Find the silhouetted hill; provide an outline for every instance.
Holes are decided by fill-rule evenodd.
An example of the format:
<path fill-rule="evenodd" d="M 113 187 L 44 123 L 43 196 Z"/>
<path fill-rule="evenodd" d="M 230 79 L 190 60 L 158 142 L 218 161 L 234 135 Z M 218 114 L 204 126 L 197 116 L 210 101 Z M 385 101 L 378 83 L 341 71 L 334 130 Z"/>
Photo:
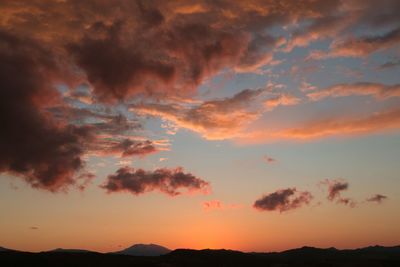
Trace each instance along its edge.
<path fill-rule="evenodd" d="M 238 251 L 226 250 L 212 250 L 208 249 L 202 250 L 181 249 L 175 250 L 165 255 L 148 257 L 149 256 L 135 256 L 107 253 L 106 254 L 93 252 L 81 253 L 67 252 L 64 250 L 57 253 L 49 252 L 34 253 L 13 251 L 0 251 L 0 266 L 5 267 L 11 266 L 15 267 L 24 266 L 41 267 L 54 266 L 61 267 L 74 266 L 78 267 L 89 266 L 94 266 L 98 267 L 107 266 L 112 266 L 125 267 L 131 266 L 148 267 L 152 266 L 159 267 L 205 267 L 218 267 L 222 266 L 229 267 L 237 267 L 241 266 L 246 267 L 320 267 L 395 267 L 400 266 L 400 247 L 384 247 L 377 246 L 351 250 L 340 250 L 333 248 L 324 249 L 308 247 L 299 248 L 281 252 L 263 253 L 246 253 Z"/>
<path fill-rule="evenodd" d="M 52 250 L 48 251 L 44 251 L 44 252 L 55 253 L 95 253 L 95 252 L 87 250 L 79 249 L 68 249 L 59 248 Z"/>
<path fill-rule="evenodd" d="M 154 244 L 135 244 L 135 245 L 120 251 L 114 252 L 114 254 L 118 254 L 136 256 L 159 256 L 167 254 L 171 252 L 171 250 L 162 246 Z"/>
<path fill-rule="evenodd" d="M 6 248 L 0 246 L 0 252 L 10 251 L 14 251 L 13 250 Z"/>

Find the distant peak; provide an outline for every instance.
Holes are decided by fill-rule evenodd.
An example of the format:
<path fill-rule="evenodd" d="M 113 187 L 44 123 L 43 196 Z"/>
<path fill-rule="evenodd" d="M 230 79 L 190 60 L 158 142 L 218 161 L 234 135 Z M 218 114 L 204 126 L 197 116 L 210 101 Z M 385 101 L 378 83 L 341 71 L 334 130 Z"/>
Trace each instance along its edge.
<path fill-rule="evenodd" d="M 164 255 L 170 252 L 171 250 L 165 247 L 155 244 L 152 243 L 148 244 L 135 244 L 127 248 L 120 251 L 115 252 L 113 253 L 119 254 L 137 256 L 157 256 Z"/>

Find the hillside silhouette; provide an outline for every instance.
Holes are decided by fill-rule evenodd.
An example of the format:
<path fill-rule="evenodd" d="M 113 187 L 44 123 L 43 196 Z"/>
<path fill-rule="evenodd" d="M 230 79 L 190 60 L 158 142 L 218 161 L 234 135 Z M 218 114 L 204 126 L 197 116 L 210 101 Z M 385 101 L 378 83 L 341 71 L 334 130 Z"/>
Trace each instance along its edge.
<path fill-rule="evenodd" d="M 340 250 L 333 248 L 324 249 L 309 247 L 304 247 L 281 252 L 261 253 L 246 253 L 238 251 L 226 250 L 215 250 L 207 249 L 203 250 L 181 249 L 174 250 L 167 254 L 159 256 L 135 256 L 110 253 L 85 252 L 80 250 L 76 251 L 61 250 L 36 253 L 16 251 L 4 249 L 0 250 L 0 266 L 6 267 L 33 266 L 41 267 L 54 266 L 64 267 L 69 266 L 94 266 L 98 267 L 107 266 L 139 266 L 148 267 L 152 266 L 161 267 L 207 266 L 208 267 L 233 266 L 231 267 L 241 266 L 245 267 L 249 266 L 256 267 L 260 266 L 281 267 L 312 267 L 316 266 L 331 267 L 391 267 L 400 266 L 400 246 L 390 247 L 375 246 L 358 249 L 346 250 Z"/>
<path fill-rule="evenodd" d="M 112 253 L 124 255 L 139 256 L 159 256 L 167 254 L 172 251 L 171 250 L 162 246 L 154 244 L 136 244 L 132 246 L 127 248 L 120 251 L 114 252 Z"/>

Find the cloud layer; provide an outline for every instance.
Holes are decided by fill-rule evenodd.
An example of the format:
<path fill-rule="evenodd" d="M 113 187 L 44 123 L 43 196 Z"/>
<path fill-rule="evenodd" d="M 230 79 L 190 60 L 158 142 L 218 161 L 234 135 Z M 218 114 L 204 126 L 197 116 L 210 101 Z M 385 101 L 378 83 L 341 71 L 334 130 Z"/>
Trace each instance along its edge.
<path fill-rule="evenodd" d="M 20 177 L 34 187 L 56 192 L 74 185 L 81 189 L 93 175 L 85 170 L 85 158 L 90 155 L 98 156 L 111 155 L 121 157 L 145 156 L 166 149 L 142 128 L 148 115 L 159 117 L 176 127 L 192 130 L 209 140 L 244 138 L 255 140 L 308 139 L 340 134 L 367 133 L 400 127 L 399 109 L 391 108 L 359 118 L 333 118 L 329 120 L 314 119 L 308 125 L 291 126 L 271 132 L 270 128 L 254 132 L 251 126 L 275 108 L 303 103 L 303 98 L 284 90 L 269 91 L 265 88 L 237 90 L 227 97 L 206 100 L 193 98 L 204 83 L 222 73 L 265 75 L 271 70 L 266 68 L 286 61 L 279 56 L 299 47 L 305 47 L 316 41 L 326 40 L 328 51 L 316 51 L 309 57 L 315 59 L 330 57 L 366 57 L 374 53 L 397 48 L 400 42 L 399 0 L 387 0 L 382 4 L 375 1 L 349 0 L 251 1 L 125 1 L 77 1 L 21 1 L 5 1 L 0 6 L 0 99 L 2 135 L 0 142 L 0 172 Z M 330 97 L 340 97 L 356 95 L 369 95 L 382 101 L 399 96 L 399 83 L 356 82 L 339 84 L 305 94 L 312 102 Z"/>

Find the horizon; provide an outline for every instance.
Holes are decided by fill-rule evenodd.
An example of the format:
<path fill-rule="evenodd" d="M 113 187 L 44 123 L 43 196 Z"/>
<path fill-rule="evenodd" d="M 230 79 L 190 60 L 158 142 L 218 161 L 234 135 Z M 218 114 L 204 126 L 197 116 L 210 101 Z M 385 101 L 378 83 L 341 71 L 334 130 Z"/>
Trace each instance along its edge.
<path fill-rule="evenodd" d="M 324 250 L 333 249 L 341 251 L 346 250 L 353 250 L 379 247 L 380 248 L 387 248 L 400 247 L 400 245 L 388 246 L 384 246 L 376 244 L 363 247 L 342 248 L 332 247 L 319 247 L 309 246 L 305 245 L 300 247 L 295 247 L 283 250 L 275 251 L 248 251 L 236 250 L 228 248 L 201 248 L 195 249 L 186 247 L 170 248 L 154 243 L 142 244 L 144 243 L 136 243 L 127 247 L 118 250 L 112 251 L 99 251 L 80 248 L 67 248 L 59 247 L 47 250 L 35 251 L 16 250 L 14 249 L 1 246 L 0 247 L 7 250 L 11 250 L 21 252 L 37 253 L 48 252 L 52 252 L 58 250 L 80 250 L 90 252 L 107 254 L 108 253 L 116 253 L 121 251 L 127 249 L 140 245 L 149 246 L 160 246 L 167 249 L 171 252 L 178 250 L 194 250 L 198 251 L 205 250 L 221 250 L 234 251 L 246 253 L 280 253 L 293 250 L 310 248 L 313 249 L 317 249 Z"/>
<path fill-rule="evenodd" d="M 272 1 L 258 0 L 187 0 L 112 0 L 15 0 L 0 2 L 0 226 L 0 245 L 22 251 L 38 251 L 68 247 L 104 252 L 117 250 L 133 243 L 147 244 L 155 241 L 168 248 L 223 248 L 241 251 L 282 251 L 307 245 L 311 247 L 359 248 L 373 245 L 398 246 L 400 238 L 400 42 L 400 1 L 330 0 Z"/>

